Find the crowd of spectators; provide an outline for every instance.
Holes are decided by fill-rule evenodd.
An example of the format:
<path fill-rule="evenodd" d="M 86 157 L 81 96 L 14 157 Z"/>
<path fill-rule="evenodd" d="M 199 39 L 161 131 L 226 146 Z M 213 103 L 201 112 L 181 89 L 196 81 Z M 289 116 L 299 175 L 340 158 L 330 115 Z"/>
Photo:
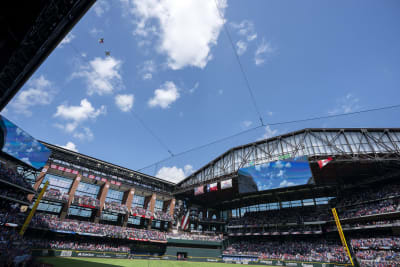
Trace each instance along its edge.
<path fill-rule="evenodd" d="M 27 189 L 33 190 L 33 189 L 30 183 L 25 180 L 24 177 L 15 172 L 11 169 L 9 169 L 2 165 L 0 165 L 0 179 L 3 180 L 7 181 L 14 184 L 18 185 Z"/>
<path fill-rule="evenodd" d="M 303 207 L 301 208 L 291 208 L 253 212 L 247 212 L 244 216 L 240 218 L 236 218 L 229 221 L 228 226 L 252 226 L 256 227 L 260 225 L 277 224 L 301 224 L 305 222 L 325 221 L 329 219 L 329 210 L 325 209 L 317 209 L 314 207 L 305 208 L 307 207 Z"/>
<path fill-rule="evenodd" d="M 43 197 L 47 199 L 54 200 L 56 200 L 64 202 L 68 202 L 69 198 L 69 195 L 66 193 L 61 192 L 59 189 L 54 188 L 50 188 L 44 193 Z"/>
<path fill-rule="evenodd" d="M 54 240 L 34 239 L 27 241 L 31 244 L 32 248 L 43 249 L 53 249 L 76 250 L 87 251 L 110 252 L 119 252 L 130 253 L 130 247 L 125 245 L 115 245 L 110 243 L 92 242 L 66 241 L 68 240 Z"/>
<path fill-rule="evenodd" d="M 17 203 L 11 203 L 7 201 L 4 201 L 0 200 L 0 227 L 1 225 L 10 224 L 15 224 L 19 225 L 23 223 L 24 219 L 26 218 L 26 214 L 21 213 L 20 210 L 20 205 Z"/>
<path fill-rule="evenodd" d="M 338 201 L 337 206 L 340 207 L 350 206 L 357 205 L 367 202 L 373 201 L 377 201 L 390 198 L 400 197 L 400 185 L 390 184 L 391 185 L 378 186 L 374 188 L 363 189 L 362 191 L 356 192 L 352 191 L 351 194 L 346 194 Z"/>
<path fill-rule="evenodd" d="M 169 214 L 171 213 L 160 211 L 155 211 L 154 214 L 154 218 L 158 220 L 167 221 L 172 221 L 173 219 L 173 217 Z"/>
<path fill-rule="evenodd" d="M 352 218 L 357 217 L 373 215 L 392 212 L 396 212 L 400 211 L 400 199 L 387 199 L 376 202 L 362 204 L 355 206 L 353 206 L 349 209 L 343 210 L 339 210 L 339 217 L 342 219 Z"/>
<path fill-rule="evenodd" d="M 68 219 L 61 220 L 55 216 L 44 214 L 36 214 L 30 224 L 34 227 L 54 230 L 57 231 L 65 231 L 72 232 L 80 234 L 87 234 L 97 236 L 104 236 L 113 238 L 128 239 L 137 239 L 149 241 L 166 241 L 166 234 L 162 232 L 154 230 L 144 230 L 140 229 L 117 226 L 113 225 L 101 224 L 90 222 L 86 222 Z"/>
<path fill-rule="evenodd" d="M 97 199 L 90 196 L 85 196 L 75 195 L 73 198 L 72 204 L 84 207 L 95 208 L 99 208 L 100 206 L 100 200 Z"/>
<path fill-rule="evenodd" d="M 321 240 L 307 241 L 296 240 L 288 241 L 290 240 L 274 241 L 244 241 L 236 242 L 227 247 L 223 254 L 224 255 L 239 256 L 237 255 L 256 256 L 260 259 L 281 260 L 315 261 L 322 262 L 348 263 L 349 259 L 341 245 L 335 241 L 328 241 L 320 239 Z"/>
<path fill-rule="evenodd" d="M 351 241 L 351 245 L 356 249 L 400 249 L 400 237 L 396 237 L 392 236 L 393 237 L 388 237 L 376 238 L 378 237 L 370 238 L 366 238 L 352 239 Z"/>
<path fill-rule="evenodd" d="M 0 227 L 0 266 L 16 266 L 25 265 L 32 260 L 31 251 L 31 246 L 21 237 L 16 229 L 12 227 Z"/>
<path fill-rule="evenodd" d="M 104 210 L 118 213 L 122 214 L 126 214 L 128 211 L 128 210 L 127 206 L 118 202 L 105 202 L 104 206 Z"/>
<path fill-rule="evenodd" d="M 28 200 L 26 194 L 20 191 L 16 191 L 10 190 L 6 188 L 4 189 L 0 189 L 0 196 L 10 198 L 16 200 L 22 201 L 28 203 L 30 202 Z"/>
<path fill-rule="evenodd" d="M 221 234 L 206 235 L 202 234 L 196 234 L 184 232 L 180 232 L 178 233 L 169 233 L 168 232 L 167 237 L 171 239 L 191 240 L 210 241 L 222 241 L 223 239 L 223 235 Z"/>
<path fill-rule="evenodd" d="M 358 260 L 361 264 L 361 266 L 373 266 L 386 267 L 399 266 L 400 258 L 400 252 L 392 250 L 375 250 L 370 249 L 366 250 L 359 250 L 356 252 L 356 256 Z"/>
<path fill-rule="evenodd" d="M 152 214 L 150 210 L 145 209 L 141 207 L 136 206 L 131 208 L 131 215 L 134 216 L 140 217 L 151 218 L 152 216 Z"/>

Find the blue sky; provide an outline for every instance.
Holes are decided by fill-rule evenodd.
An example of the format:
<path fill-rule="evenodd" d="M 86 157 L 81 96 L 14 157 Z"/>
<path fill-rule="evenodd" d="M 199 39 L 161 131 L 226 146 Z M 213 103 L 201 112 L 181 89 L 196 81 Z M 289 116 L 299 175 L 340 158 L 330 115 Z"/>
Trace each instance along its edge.
<path fill-rule="evenodd" d="M 224 19 L 219 16 L 214 0 L 103 0 L 96 3 L 48 58 L 1 113 L 38 139 L 64 146 L 95 157 L 136 170 L 169 156 L 167 150 L 145 129 L 132 112 L 141 118 L 174 154 L 259 125 L 259 118 L 251 101 L 233 51 L 223 28 L 224 23 L 229 31 L 252 88 L 259 109 L 265 123 L 270 123 L 350 112 L 400 103 L 400 3 L 396 1 L 231 1 L 218 0 Z M 166 161 L 142 171 L 177 182 L 231 147 L 279 134 L 308 127 L 399 127 L 399 108 L 373 113 L 262 128 L 228 140 Z M 99 38 L 104 38 L 104 44 L 99 44 Z M 110 56 L 105 56 L 105 51 L 110 51 Z"/>

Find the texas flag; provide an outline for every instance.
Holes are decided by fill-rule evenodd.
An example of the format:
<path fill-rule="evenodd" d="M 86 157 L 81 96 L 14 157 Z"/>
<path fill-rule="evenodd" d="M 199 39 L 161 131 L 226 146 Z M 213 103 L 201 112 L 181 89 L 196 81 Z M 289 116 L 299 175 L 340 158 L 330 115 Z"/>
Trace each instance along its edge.
<path fill-rule="evenodd" d="M 217 183 L 210 183 L 212 184 L 208 184 L 207 187 L 207 191 L 210 192 L 216 191 L 218 190 Z"/>
<path fill-rule="evenodd" d="M 332 157 L 328 157 L 327 159 L 320 160 L 319 159 L 318 164 L 320 168 L 321 169 L 326 166 L 329 162 L 333 160 L 333 159 Z"/>

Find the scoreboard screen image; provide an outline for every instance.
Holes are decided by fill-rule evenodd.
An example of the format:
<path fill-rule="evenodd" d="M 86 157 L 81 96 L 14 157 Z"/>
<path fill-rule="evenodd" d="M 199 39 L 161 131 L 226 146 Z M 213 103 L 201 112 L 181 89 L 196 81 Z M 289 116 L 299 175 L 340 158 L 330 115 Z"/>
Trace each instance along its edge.
<path fill-rule="evenodd" d="M 5 153 L 11 156 L 16 159 L 21 161 L 31 166 L 36 169 L 42 168 L 46 163 L 51 153 L 51 151 L 26 132 L 4 117 L 0 115 L 1 139 L 1 150 Z"/>
<path fill-rule="evenodd" d="M 247 193 L 267 190 L 302 185 L 310 183 L 312 180 L 312 174 L 307 157 L 304 156 L 295 158 L 280 160 L 242 168 L 238 170 L 238 175 L 239 193 Z"/>

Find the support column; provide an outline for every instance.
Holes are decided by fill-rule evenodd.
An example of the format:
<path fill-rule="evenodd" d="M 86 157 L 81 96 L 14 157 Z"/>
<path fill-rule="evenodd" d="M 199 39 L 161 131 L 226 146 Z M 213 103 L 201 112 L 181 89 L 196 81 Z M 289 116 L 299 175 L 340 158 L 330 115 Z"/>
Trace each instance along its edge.
<path fill-rule="evenodd" d="M 153 193 L 149 199 L 148 202 L 147 207 L 149 211 L 150 209 L 150 211 L 153 217 L 154 211 L 156 200 L 156 193 Z M 148 230 L 151 230 L 152 223 L 152 219 L 150 219 L 149 222 L 148 226 Z"/>
<path fill-rule="evenodd" d="M 78 174 L 74 180 L 69 191 L 69 199 L 67 203 L 68 204 L 64 204 L 60 217 L 61 220 L 65 219 L 66 216 L 70 206 L 72 202 L 72 200 L 78 187 L 82 177 L 81 174 Z"/>
<path fill-rule="evenodd" d="M 33 189 L 36 191 L 38 191 L 39 188 L 42 183 L 49 168 L 49 165 L 45 165 L 42 169 L 42 171 L 41 171 L 36 179 L 34 186 L 33 184 Z M 34 197 L 34 194 L 29 194 L 27 197 L 27 199 L 31 202 Z"/>
<path fill-rule="evenodd" d="M 104 207 L 104 205 L 108 192 L 110 186 L 110 182 L 108 180 L 101 188 L 98 195 L 98 198 L 100 202 L 100 206 L 98 210 L 97 211 L 94 221 L 96 223 L 98 223 L 100 219 L 101 214 Z"/>
<path fill-rule="evenodd" d="M 174 218 L 174 212 L 176 199 L 174 198 L 167 201 L 164 201 L 163 206 L 163 211 L 166 212 L 168 211 L 172 218 Z M 173 222 L 171 221 L 172 222 L 168 222 L 168 230 L 171 230 L 172 228 Z M 169 212 L 168 210 L 169 208 Z"/>
<path fill-rule="evenodd" d="M 128 219 L 130 215 L 131 209 L 132 204 L 135 191 L 135 188 L 131 188 L 130 190 L 125 192 L 124 195 L 122 204 L 123 203 L 128 209 L 128 214 L 125 215 L 123 221 L 123 226 L 126 227 L 127 225 Z"/>

